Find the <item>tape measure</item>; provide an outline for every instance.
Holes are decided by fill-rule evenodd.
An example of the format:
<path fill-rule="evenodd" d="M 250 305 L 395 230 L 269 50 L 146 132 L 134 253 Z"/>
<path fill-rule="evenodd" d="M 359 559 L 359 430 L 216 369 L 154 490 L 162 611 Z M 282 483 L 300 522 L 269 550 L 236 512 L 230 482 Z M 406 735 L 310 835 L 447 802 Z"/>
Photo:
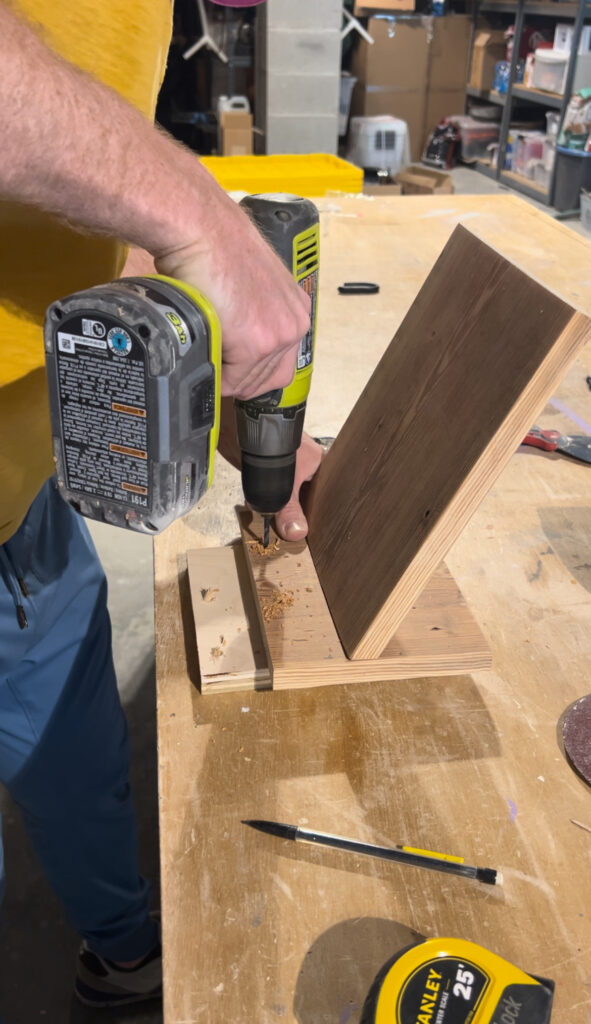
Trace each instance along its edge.
<path fill-rule="evenodd" d="M 453 938 L 435 938 L 407 947 L 387 962 L 375 978 L 363 1008 L 360 1024 L 550 1024 L 554 985 L 552 981 L 528 975 L 501 957 L 472 942 Z"/>

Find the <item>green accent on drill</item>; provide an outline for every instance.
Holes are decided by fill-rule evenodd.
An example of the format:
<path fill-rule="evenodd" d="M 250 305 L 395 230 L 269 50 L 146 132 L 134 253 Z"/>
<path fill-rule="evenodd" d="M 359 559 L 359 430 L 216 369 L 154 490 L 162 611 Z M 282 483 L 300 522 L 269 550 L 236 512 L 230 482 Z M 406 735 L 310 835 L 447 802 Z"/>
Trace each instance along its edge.
<path fill-rule="evenodd" d="M 207 487 L 211 486 L 213 480 L 214 466 L 214 458 L 219 439 L 221 411 L 221 380 L 222 344 L 221 325 L 217 314 L 213 306 L 207 297 L 197 289 L 183 281 L 164 275 L 143 275 L 156 280 L 161 280 L 183 292 L 197 307 L 203 314 L 209 327 L 210 360 L 214 368 L 215 378 L 215 410 L 214 423 L 210 433 L 209 444 L 208 477 Z"/>
<path fill-rule="evenodd" d="M 314 273 L 318 273 L 319 261 L 319 224 L 317 223 L 293 237 L 293 277 L 299 282 Z M 314 321 L 311 326 L 313 347 L 312 352 L 312 359 L 309 365 L 299 370 L 296 368 L 292 381 L 284 390 L 278 408 L 283 408 L 296 406 L 306 402 L 310 389 L 313 366 L 318 302 L 317 297 L 314 306 Z"/>

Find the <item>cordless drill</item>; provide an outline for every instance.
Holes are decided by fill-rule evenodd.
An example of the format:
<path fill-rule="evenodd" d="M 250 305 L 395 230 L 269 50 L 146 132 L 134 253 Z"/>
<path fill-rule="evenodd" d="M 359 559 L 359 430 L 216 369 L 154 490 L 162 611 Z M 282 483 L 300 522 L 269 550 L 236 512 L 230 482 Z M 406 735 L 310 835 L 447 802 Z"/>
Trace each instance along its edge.
<path fill-rule="evenodd" d="M 81 291 L 53 302 L 46 314 L 44 334 L 54 456 L 59 492 L 82 516 L 147 533 L 157 533 L 194 506 L 211 482 L 219 429 L 221 385 L 221 333 L 218 317 L 207 297 L 186 283 L 159 275 L 121 279 Z M 253 507 L 269 516 L 280 510 L 290 498 L 312 366 L 314 327 L 300 343 L 294 377 L 289 387 L 235 406 L 242 454 L 245 495 Z M 314 326 L 318 252 L 318 214 L 312 203 L 292 196 L 253 196 L 244 202 L 256 224 L 312 298 Z"/>
<path fill-rule="evenodd" d="M 259 230 L 288 268 L 298 283 L 311 297 L 311 327 L 299 345 L 293 379 L 287 387 L 274 390 L 252 399 L 235 401 L 237 432 L 242 455 L 242 484 L 245 498 L 252 508 L 264 517 L 264 546 L 268 547 L 271 518 L 287 504 L 293 489 L 297 451 L 301 442 L 306 405 L 311 379 L 315 340 L 317 283 L 319 263 L 319 219 L 317 209 L 310 200 L 287 194 L 265 194 L 245 197 L 240 204 L 248 212 Z"/>

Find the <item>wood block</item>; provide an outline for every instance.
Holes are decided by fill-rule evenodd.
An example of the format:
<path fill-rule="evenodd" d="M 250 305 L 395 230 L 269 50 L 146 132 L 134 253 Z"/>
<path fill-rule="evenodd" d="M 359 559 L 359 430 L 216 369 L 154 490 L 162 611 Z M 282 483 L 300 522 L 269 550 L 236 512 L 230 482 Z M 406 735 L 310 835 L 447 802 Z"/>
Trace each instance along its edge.
<path fill-rule="evenodd" d="M 578 351 L 590 336 L 591 321 L 463 227 L 458 225 L 312 482 L 307 506 L 310 548 L 318 576 L 345 652 L 353 659 L 378 658 L 419 599 L 419 595 L 517 447 Z"/>
<path fill-rule="evenodd" d="M 238 544 L 230 547 L 192 550 L 187 553 L 191 598 L 198 645 L 201 691 L 223 692 L 242 689 L 269 689 L 271 682 L 267 659 L 256 610 L 250 577 L 246 565 L 242 546 Z"/>
<path fill-rule="evenodd" d="M 236 625 L 241 625 L 240 638 L 258 637 L 250 617 L 255 606 L 260 618 L 274 690 L 355 682 L 392 680 L 405 678 L 457 674 L 491 667 L 490 650 L 448 569 L 442 565 L 381 657 L 373 661 L 350 661 L 344 654 L 316 574 L 306 541 L 290 544 L 280 541 L 277 550 L 272 549 L 279 539 L 272 533 L 271 554 L 260 554 L 261 518 L 248 511 L 238 513 L 248 567 L 258 600 L 244 601 L 244 586 L 236 580 L 240 562 L 228 547 L 189 552 L 189 573 L 196 628 L 203 693 L 269 687 L 260 667 L 253 675 L 253 657 L 244 644 L 229 647 L 228 656 L 211 657 L 211 649 L 219 645 L 219 637 L 236 637 Z M 220 589 L 217 602 L 203 602 L 202 592 L 217 585 Z M 235 620 L 224 611 L 234 607 L 242 600 L 242 609 Z M 265 618 L 274 607 L 280 609 L 276 617 Z M 287 603 L 277 602 L 277 595 L 287 596 Z"/>

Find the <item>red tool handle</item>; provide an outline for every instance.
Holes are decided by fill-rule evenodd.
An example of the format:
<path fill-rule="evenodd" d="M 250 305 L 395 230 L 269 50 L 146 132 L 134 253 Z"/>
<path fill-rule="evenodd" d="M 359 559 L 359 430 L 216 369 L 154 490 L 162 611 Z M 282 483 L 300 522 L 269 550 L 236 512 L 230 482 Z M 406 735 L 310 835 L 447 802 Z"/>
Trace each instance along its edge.
<path fill-rule="evenodd" d="M 561 437 L 560 431 L 554 430 L 543 430 L 534 425 L 523 440 L 522 444 L 538 447 L 547 451 L 552 451 L 556 450 Z"/>

